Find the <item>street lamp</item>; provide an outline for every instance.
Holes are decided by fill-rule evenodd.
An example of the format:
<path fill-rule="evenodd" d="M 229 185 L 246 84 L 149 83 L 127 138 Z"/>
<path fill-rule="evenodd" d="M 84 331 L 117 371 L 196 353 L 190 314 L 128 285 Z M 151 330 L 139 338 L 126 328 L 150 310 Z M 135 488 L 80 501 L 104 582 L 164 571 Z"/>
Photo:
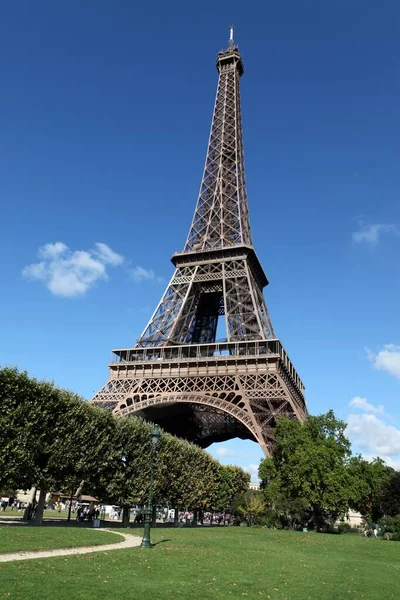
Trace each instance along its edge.
<path fill-rule="evenodd" d="M 155 458 L 158 445 L 161 434 L 158 425 L 155 424 L 150 434 L 151 446 L 150 478 L 149 492 L 148 499 L 145 511 L 145 525 L 143 537 L 140 548 L 151 548 L 150 533 L 153 509 L 153 488 L 154 474 Z"/>

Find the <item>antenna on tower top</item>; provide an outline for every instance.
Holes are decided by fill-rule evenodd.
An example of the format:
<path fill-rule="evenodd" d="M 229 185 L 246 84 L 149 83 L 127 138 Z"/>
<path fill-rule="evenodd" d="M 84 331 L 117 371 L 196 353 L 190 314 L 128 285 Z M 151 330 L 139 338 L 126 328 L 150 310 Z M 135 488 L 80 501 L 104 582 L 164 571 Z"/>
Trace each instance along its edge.
<path fill-rule="evenodd" d="M 229 48 L 233 48 L 234 42 L 233 35 L 234 31 L 234 27 L 232 24 L 230 27 Z"/>

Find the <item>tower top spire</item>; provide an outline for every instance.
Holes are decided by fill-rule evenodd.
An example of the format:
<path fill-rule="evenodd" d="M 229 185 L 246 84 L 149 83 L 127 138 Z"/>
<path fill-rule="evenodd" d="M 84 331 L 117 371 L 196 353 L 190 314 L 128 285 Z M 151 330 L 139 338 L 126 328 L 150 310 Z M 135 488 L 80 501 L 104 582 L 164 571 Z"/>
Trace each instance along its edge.
<path fill-rule="evenodd" d="M 230 28 L 229 45 L 228 44 L 229 49 L 232 49 L 234 45 L 234 25 L 231 25 Z"/>
<path fill-rule="evenodd" d="M 206 251 L 234 246 L 242 244 L 252 247 L 245 182 L 239 82 L 244 70 L 243 63 L 238 48 L 234 44 L 234 26 L 230 25 L 229 48 L 219 51 L 217 58 L 217 67 L 219 74 L 216 98 L 205 167 L 195 212 L 183 253 Z"/>

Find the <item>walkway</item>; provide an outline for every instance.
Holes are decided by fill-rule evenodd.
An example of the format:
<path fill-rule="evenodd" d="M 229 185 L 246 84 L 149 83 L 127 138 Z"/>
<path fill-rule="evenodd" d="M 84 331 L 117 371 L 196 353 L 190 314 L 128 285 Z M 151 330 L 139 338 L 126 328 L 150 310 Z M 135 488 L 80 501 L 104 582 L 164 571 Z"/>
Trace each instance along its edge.
<path fill-rule="evenodd" d="M 131 548 L 139 546 L 141 542 L 141 538 L 130 534 L 108 529 L 97 529 L 94 531 L 109 531 L 121 536 L 125 539 L 118 543 L 109 544 L 98 546 L 91 546 L 62 549 L 57 549 L 42 551 L 31 551 L 1 554 L 0 555 L 0 563 L 22 560 L 45 558 L 60 556 L 84 554 L 94 552 L 115 550 L 116 549 L 120 549 Z"/>

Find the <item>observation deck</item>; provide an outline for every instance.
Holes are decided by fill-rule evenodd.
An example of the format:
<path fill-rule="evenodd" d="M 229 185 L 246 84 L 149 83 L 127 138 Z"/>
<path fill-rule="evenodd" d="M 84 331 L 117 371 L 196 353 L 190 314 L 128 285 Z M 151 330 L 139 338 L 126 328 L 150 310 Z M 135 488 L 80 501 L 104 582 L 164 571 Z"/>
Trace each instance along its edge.
<path fill-rule="evenodd" d="M 278 338 L 253 341 L 229 342 L 224 341 L 212 343 L 140 348 L 118 349 L 114 350 L 110 364 L 110 378 L 116 378 L 123 377 L 123 371 L 132 375 L 139 376 L 140 372 L 145 376 L 163 376 L 172 375 L 181 376 L 184 370 L 198 370 L 203 373 L 211 364 L 229 371 L 252 371 L 257 369 L 257 363 L 269 362 L 269 369 L 273 371 L 273 364 L 286 374 L 305 406 L 304 392 L 305 388 L 292 363 Z"/>

